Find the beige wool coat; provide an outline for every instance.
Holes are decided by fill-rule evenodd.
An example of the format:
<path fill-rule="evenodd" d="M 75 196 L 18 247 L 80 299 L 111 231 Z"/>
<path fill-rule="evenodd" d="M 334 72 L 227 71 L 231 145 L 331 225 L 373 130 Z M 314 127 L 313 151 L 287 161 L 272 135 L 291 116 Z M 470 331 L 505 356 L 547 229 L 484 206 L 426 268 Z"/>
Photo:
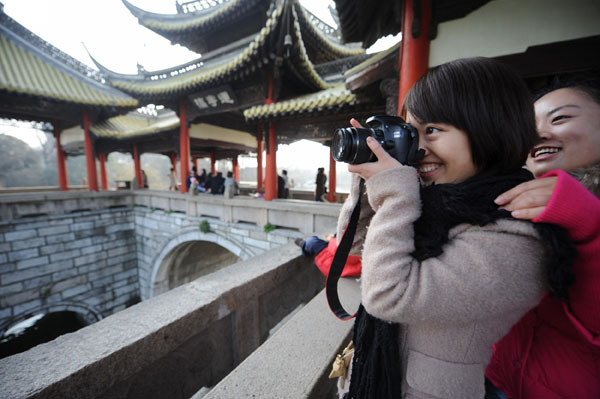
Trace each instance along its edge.
<path fill-rule="evenodd" d="M 483 227 L 465 224 L 458 225 L 450 230 L 448 243 L 444 245 L 442 255 L 419 262 L 410 255 L 415 248 L 413 224 L 421 214 L 419 183 L 414 167 L 400 166 L 374 175 L 366 182 L 366 194 L 361 196 L 361 215 L 352 253 L 363 253 L 363 266 L 361 280 L 362 303 L 367 312 L 381 319 L 401 323 L 402 388 L 403 398 L 423 398 L 482 399 L 485 393 L 484 373 L 491 356 L 493 344 L 500 339 L 521 316 L 538 303 L 547 289 L 543 267 L 543 248 L 531 223 L 505 218 Z M 338 222 L 338 237 L 342 236 L 358 195 L 358 177 L 354 176 L 350 195 L 342 208 Z"/>

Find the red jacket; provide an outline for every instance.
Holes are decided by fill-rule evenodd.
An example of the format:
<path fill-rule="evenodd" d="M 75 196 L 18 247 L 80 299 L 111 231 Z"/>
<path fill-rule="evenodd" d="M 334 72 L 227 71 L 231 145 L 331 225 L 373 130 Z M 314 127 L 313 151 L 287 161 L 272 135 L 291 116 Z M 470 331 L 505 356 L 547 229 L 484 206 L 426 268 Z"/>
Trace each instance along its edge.
<path fill-rule="evenodd" d="M 545 211 L 533 221 L 557 224 L 566 229 L 577 248 L 578 254 L 574 262 L 575 282 L 569 291 L 570 303 L 566 304 L 547 296 L 518 322 L 503 339 L 495 345 L 493 356 L 485 375 L 510 398 L 553 399 L 600 399 L 600 201 L 567 173 L 555 170 L 543 176 L 558 176 L 557 185 Z"/>
<path fill-rule="evenodd" d="M 327 277 L 330 269 L 333 258 L 337 249 L 337 242 L 335 237 L 329 241 L 328 246 L 315 257 L 315 264 L 323 274 Z M 353 255 L 349 255 L 347 259 L 346 264 L 340 277 L 360 276 L 361 272 L 361 257 Z"/>

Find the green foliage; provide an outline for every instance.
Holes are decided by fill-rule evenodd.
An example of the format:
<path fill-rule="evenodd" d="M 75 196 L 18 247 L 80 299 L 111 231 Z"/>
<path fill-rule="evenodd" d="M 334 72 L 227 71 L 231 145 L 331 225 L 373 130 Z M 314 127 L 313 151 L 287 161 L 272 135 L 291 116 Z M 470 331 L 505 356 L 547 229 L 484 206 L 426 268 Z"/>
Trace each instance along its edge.
<path fill-rule="evenodd" d="M 2 134 L 0 134 L 0 154 L 3 154 L 0 158 L 0 187 L 38 186 L 43 184 L 40 174 L 41 164 L 40 158 L 38 152 L 31 148 L 24 142 L 14 137 Z"/>
<path fill-rule="evenodd" d="M 269 233 L 273 231 L 277 228 L 276 226 L 270 223 L 268 223 L 264 225 L 264 231 L 267 233 Z"/>
<path fill-rule="evenodd" d="M 52 291 L 52 286 L 46 286 L 48 287 L 44 287 L 40 288 L 40 295 L 43 301 L 44 300 L 45 300 L 51 295 Z"/>
<path fill-rule="evenodd" d="M 204 220 L 200 223 L 199 227 L 200 231 L 206 234 L 207 232 L 208 234 L 211 230 L 210 224 L 208 221 Z"/>

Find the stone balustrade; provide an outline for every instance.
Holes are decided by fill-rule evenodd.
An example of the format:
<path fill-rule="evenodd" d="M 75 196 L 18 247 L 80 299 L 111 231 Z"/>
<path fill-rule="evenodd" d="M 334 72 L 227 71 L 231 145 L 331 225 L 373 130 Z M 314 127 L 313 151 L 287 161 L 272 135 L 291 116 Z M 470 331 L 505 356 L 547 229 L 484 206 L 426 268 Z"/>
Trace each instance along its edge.
<path fill-rule="evenodd" d="M 190 216 L 204 216 L 217 218 L 225 222 L 239 222 L 255 224 L 262 227 L 268 223 L 277 227 L 296 230 L 305 235 L 330 233 L 335 231 L 337 218 L 341 204 L 334 203 L 322 203 L 293 199 L 266 201 L 243 196 L 237 196 L 231 199 L 205 194 L 194 196 L 179 193 L 151 190 L 138 190 L 130 191 L 117 191 L 89 192 L 84 191 L 72 192 L 54 192 L 7 194 L 0 195 L 0 221 L 42 215 L 67 214 L 84 210 L 95 210 L 128 206 L 144 206 L 155 209 L 186 214 Z"/>
<path fill-rule="evenodd" d="M 324 285 L 324 278 L 313 265 L 311 259 L 300 256 L 297 246 L 288 244 L 246 261 L 237 263 L 110 316 L 94 324 L 22 353 L 0 360 L 0 382 L 3 397 L 10 398 L 175 398 L 188 399 L 203 387 L 210 387 L 222 380 L 209 395 L 215 398 L 261 397 L 265 398 L 306 397 L 322 398 L 323 393 L 334 391 L 334 382 L 325 378 L 336 351 L 346 342 L 352 324 L 337 321 L 328 309 L 322 293 L 313 297 Z M 285 323 L 268 341 L 269 332 L 290 312 L 311 301 Z M 356 296 L 356 287 L 350 287 L 351 296 Z"/>

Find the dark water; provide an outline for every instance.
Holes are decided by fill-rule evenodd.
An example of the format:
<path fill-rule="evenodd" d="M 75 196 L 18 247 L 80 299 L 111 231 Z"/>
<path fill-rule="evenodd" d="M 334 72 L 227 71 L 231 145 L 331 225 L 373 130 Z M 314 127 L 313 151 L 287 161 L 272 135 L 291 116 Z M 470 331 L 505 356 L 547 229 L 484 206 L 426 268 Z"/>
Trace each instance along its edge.
<path fill-rule="evenodd" d="M 3 336 L 0 342 L 0 359 L 17 353 L 23 352 L 39 344 L 51 341 L 61 335 L 75 331 L 87 325 L 78 313 L 67 311 L 55 312 L 46 314 L 29 327 L 12 335 Z"/>

